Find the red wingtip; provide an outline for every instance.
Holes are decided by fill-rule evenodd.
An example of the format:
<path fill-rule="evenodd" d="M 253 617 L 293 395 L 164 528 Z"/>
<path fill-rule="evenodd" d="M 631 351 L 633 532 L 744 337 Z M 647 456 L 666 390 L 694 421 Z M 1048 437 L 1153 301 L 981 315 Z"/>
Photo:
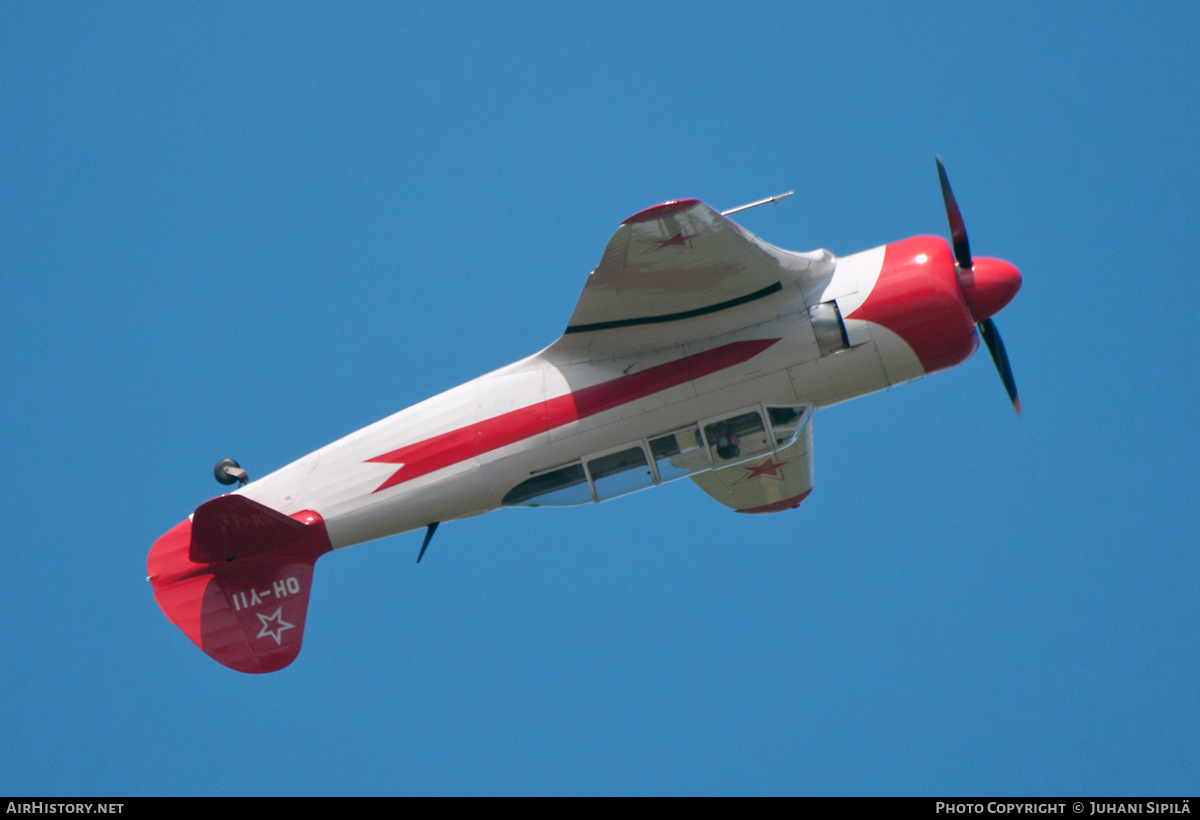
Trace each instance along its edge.
<path fill-rule="evenodd" d="M 798 508 L 801 504 L 812 493 L 811 487 L 800 495 L 752 508 L 734 510 L 737 512 L 748 514 L 767 514 L 785 511 Z"/>
<path fill-rule="evenodd" d="M 658 220 L 689 209 L 700 202 L 697 198 L 689 198 L 678 200 L 668 201 L 645 209 L 636 213 L 623 221 L 622 224 L 631 224 Z"/>

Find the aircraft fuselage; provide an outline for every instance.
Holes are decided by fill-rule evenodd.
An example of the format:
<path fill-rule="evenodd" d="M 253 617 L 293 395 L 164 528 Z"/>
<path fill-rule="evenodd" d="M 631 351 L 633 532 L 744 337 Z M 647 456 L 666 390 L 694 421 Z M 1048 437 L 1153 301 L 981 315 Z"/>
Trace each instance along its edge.
<path fill-rule="evenodd" d="M 299 652 L 315 561 L 331 550 L 427 526 L 422 554 L 436 525 L 506 507 L 568 506 L 602 501 L 686 477 L 716 501 L 740 513 L 778 513 L 798 506 L 813 489 L 813 414 L 819 409 L 921 377 L 964 361 L 978 347 L 977 324 L 1018 409 L 1015 386 L 991 315 L 1008 303 L 1021 283 L 1016 267 L 1000 260 L 971 257 L 961 220 L 939 163 L 955 247 L 938 237 L 918 236 L 837 259 L 827 250 L 799 253 L 775 248 L 697 200 L 672 201 L 641 211 L 621 223 L 587 282 L 564 334 L 547 349 L 376 422 L 229 494 L 212 499 L 156 541 L 147 559 L 148 576 L 163 611 L 203 652 L 242 672 L 270 672 L 288 665 Z"/>
<path fill-rule="evenodd" d="M 237 491 L 287 515 L 308 508 L 323 516 L 334 549 L 500 508 L 507 493 L 534 473 L 628 444 L 645 446 L 657 434 L 754 407 L 807 407 L 815 410 L 909 381 L 964 360 L 978 347 L 970 314 L 963 309 L 948 244 L 938 237 L 917 237 L 837 259 L 820 252 L 798 256 L 815 265 L 826 261 L 832 270 L 805 293 L 799 278 L 764 297 L 720 312 L 722 331 L 704 339 L 591 360 L 583 340 L 574 345 L 570 333 L 545 350 L 420 403 L 335 442 Z M 674 334 L 684 322 L 714 324 L 714 315 L 672 321 Z M 825 328 L 820 328 L 821 305 L 837 305 Z M 915 350 L 892 326 L 924 345 Z M 940 287 L 929 287 L 930 278 L 945 280 Z"/>

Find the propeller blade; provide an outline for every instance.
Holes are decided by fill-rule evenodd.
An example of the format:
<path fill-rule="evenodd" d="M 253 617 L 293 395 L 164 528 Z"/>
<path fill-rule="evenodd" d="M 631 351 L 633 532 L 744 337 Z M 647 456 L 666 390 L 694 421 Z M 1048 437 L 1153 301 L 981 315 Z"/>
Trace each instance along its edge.
<path fill-rule="evenodd" d="M 994 322 L 989 318 L 978 323 L 977 327 L 989 351 L 1016 412 L 1020 416 L 1021 406 L 1012 372 L 1003 342 Z"/>
<path fill-rule="evenodd" d="M 960 268 L 967 270 L 972 268 L 973 264 L 964 222 L 949 182 L 948 177 L 940 156 L 935 156 L 938 169 L 940 183 L 952 238 L 955 257 Z"/>

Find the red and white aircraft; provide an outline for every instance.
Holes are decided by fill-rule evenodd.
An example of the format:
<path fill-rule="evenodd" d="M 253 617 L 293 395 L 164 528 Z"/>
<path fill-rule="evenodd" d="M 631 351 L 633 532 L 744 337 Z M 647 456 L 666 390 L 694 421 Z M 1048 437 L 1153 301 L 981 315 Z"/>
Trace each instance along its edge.
<path fill-rule="evenodd" d="M 815 410 L 953 367 L 977 350 L 977 326 L 1019 413 L 1019 402 L 1004 348 L 991 318 L 1013 298 L 1022 283 L 1018 270 L 1007 261 L 971 256 L 963 222 L 939 158 L 938 168 L 953 241 L 921 235 L 840 258 L 825 250 L 798 254 L 765 243 L 698 199 L 671 201 L 638 212 L 620 224 L 587 282 L 564 334 L 546 349 L 355 432 L 251 484 L 230 459 L 217 464 L 218 480 L 245 484 L 234 493 L 213 498 L 154 542 L 146 566 L 160 608 L 203 651 L 229 668 L 255 674 L 289 665 L 300 651 L 315 560 L 331 550 L 419 528 L 427 528 L 420 559 L 438 523 L 508 507 L 566 506 L 602 501 L 687 476 L 720 503 L 742 513 L 771 513 L 797 508 L 813 487 L 812 417 Z"/>

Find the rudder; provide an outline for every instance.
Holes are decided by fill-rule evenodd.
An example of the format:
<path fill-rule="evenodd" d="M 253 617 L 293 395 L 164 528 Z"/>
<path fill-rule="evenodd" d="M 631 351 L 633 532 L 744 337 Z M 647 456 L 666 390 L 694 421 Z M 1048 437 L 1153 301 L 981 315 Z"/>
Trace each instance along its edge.
<path fill-rule="evenodd" d="M 246 673 L 272 672 L 287 666 L 300 652 L 315 560 L 332 549 L 324 523 L 315 511 L 304 511 L 288 516 L 239 495 L 224 495 L 203 503 L 194 514 L 156 540 L 147 558 L 147 569 L 157 602 L 167 617 L 204 652 L 227 667 Z"/>

